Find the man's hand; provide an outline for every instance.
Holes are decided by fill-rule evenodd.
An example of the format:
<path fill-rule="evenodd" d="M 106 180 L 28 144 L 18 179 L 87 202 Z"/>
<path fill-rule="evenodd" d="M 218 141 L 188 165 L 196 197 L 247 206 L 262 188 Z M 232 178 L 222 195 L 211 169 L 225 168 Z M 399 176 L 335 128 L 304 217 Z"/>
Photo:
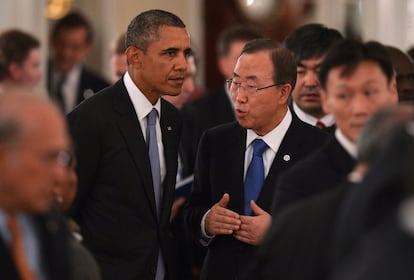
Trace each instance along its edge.
<path fill-rule="evenodd" d="M 240 219 L 240 215 L 237 213 L 226 208 L 230 199 L 229 194 L 225 193 L 220 201 L 215 204 L 211 209 L 211 210 L 207 215 L 205 221 L 205 228 L 208 235 L 229 235 L 234 233 L 232 232 L 239 230 L 241 222 Z"/>
<path fill-rule="evenodd" d="M 239 240 L 248 244 L 257 246 L 261 244 L 268 229 L 271 223 L 271 215 L 262 209 L 252 200 L 250 203 L 253 213 L 257 216 L 240 216 L 241 224 L 240 229 L 234 232 L 234 237 Z"/>
<path fill-rule="evenodd" d="M 176 217 L 181 207 L 185 204 L 186 200 L 184 197 L 179 197 L 178 199 L 174 200 L 171 211 L 170 218 L 169 222 L 171 223 Z"/>

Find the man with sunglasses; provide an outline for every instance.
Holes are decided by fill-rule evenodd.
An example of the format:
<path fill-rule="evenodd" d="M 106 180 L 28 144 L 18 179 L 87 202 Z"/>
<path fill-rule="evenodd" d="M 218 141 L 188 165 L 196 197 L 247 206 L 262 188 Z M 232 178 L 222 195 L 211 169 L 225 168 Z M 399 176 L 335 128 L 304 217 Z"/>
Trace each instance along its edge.
<path fill-rule="evenodd" d="M 295 164 L 324 142 L 327 136 L 324 132 L 299 120 L 289 111 L 287 102 L 296 81 L 296 63 L 290 52 L 280 44 L 269 39 L 257 39 L 246 44 L 239 57 L 233 73 L 233 78 L 227 82 L 230 90 L 238 122 L 226 124 L 206 131 L 201 140 L 195 170 L 193 189 L 186 211 L 186 220 L 194 237 L 209 248 L 203 267 L 202 279 L 235 279 L 239 277 L 263 239 L 271 220 L 269 212 L 276 180 L 281 173 Z"/>

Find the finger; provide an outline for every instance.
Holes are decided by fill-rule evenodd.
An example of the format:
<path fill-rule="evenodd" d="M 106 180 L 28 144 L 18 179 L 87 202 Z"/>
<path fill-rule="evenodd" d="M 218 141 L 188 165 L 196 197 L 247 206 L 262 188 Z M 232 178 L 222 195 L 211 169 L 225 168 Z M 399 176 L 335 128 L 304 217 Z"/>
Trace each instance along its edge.
<path fill-rule="evenodd" d="M 257 205 L 255 201 L 251 200 L 250 203 L 251 208 L 254 214 L 259 215 L 267 213 L 261 208 Z"/>
<path fill-rule="evenodd" d="M 227 205 L 229 201 L 230 197 L 228 193 L 225 193 L 222 197 L 218 203 L 221 207 L 227 208 Z"/>

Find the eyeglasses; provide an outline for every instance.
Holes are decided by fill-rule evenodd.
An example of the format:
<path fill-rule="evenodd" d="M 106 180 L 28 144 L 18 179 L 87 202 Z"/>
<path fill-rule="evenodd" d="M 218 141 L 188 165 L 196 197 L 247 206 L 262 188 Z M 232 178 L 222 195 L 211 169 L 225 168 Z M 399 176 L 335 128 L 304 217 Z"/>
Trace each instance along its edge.
<path fill-rule="evenodd" d="M 228 89 L 229 89 L 232 94 L 239 93 L 240 88 L 241 88 L 249 95 L 256 95 L 259 91 L 267 89 L 272 87 L 276 87 L 286 84 L 284 83 L 280 83 L 274 84 L 267 86 L 262 87 L 258 87 L 251 85 L 245 84 L 244 86 L 242 83 L 238 83 L 233 80 L 234 79 L 228 79 L 230 80 L 226 80 L 226 84 Z"/>

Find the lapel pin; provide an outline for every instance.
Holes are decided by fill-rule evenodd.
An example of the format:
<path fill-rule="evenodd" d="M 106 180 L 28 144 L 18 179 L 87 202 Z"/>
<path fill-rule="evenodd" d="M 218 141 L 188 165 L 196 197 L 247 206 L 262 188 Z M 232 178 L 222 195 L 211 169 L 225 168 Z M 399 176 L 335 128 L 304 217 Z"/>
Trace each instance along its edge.
<path fill-rule="evenodd" d="M 290 155 L 284 155 L 283 158 L 284 161 L 289 161 L 290 159 Z"/>
<path fill-rule="evenodd" d="M 167 130 L 170 131 L 172 131 L 172 127 L 171 126 L 167 126 Z"/>

